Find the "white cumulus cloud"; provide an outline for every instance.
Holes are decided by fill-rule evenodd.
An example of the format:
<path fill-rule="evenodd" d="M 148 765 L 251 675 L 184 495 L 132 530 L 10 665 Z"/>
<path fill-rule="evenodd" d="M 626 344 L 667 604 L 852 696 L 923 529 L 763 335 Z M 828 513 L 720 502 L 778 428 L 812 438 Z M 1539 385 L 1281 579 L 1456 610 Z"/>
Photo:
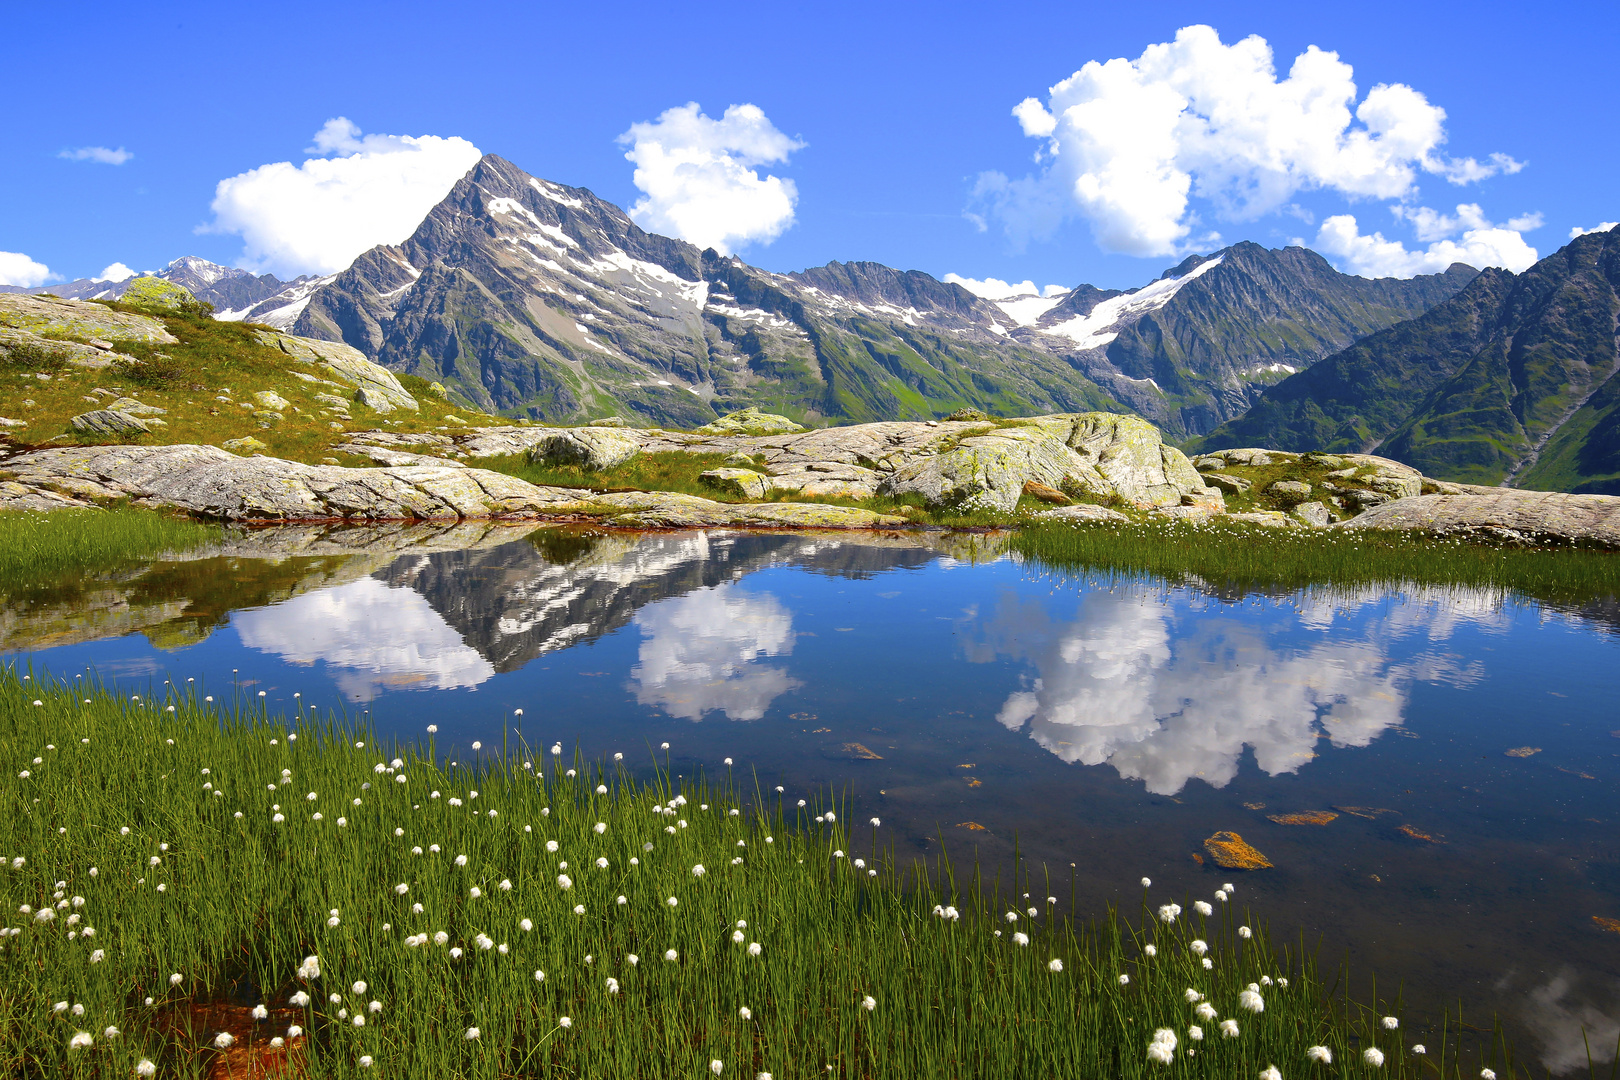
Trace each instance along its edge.
<path fill-rule="evenodd" d="M 137 271 L 120 262 L 115 262 L 102 270 L 95 280 L 116 283 L 122 282 L 138 275 Z"/>
<path fill-rule="evenodd" d="M 32 287 L 44 284 L 51 276 L 48 267 L 21 253 L 0 251 L 0 285 Z"/>
<path fill-rule="evenodd" d="M 694 102 L 664 111 L 655 121 L 634 123 L 618 140 L 630 148 L 624 156 L 636 166 L 632 180 L 644 196 L 630 209 L 631 218 L 649 231 L 677 237 L 727 254 L 748 243 L 769 243 L 793 224 L 798 194 L 793 181 L 772 175 L 760 176 L 759 166 L 786 162 L 789 156 L 807 144 L 781 133 L 755 104 L 731 105 L 718 120 L 705 116 Z"/>
<path fill-rule="evenodd" d="M 305 153 L 314 155 L 300 165 L 277 161 L 218 182 L 212 208 L 216 217 L 202 231 L 240 234 L 244 241 L 243 265 L 258 272 L 271 271 L 284 276 L 334 273 L 347 267 L 355 257 L 374 246 L 404 241 L 482 154 L 476 146 L 460 137 L 367 135 L 345 117 L 328 120 Z"/>
<path fill-rule="evenodd" d="M 1349 198 L 1406 199 L 1414 196 L 1420 173 L 1462 184 L 1521 169 L 1523 164 L 1498 153 L 1483 161 L 1445 156 L 1445 111 L 1409 85 L 1380 83 L 1361 95 L 1349 66 L 1335 53 L 1310 46 L 1279 79 L 1270 45 L 1257 35 L 1226 45 L 1211 26 L 1181 28 L 1173 42 L 1150 45 L 1138 58 L 1090 62 L 1050 89 L 1046 101 L 1028 97 L 1012 109 L 1025 134 L 1042 142 L 1036 156 L 1041 171 L 1016 180 L 994 171 L 980 175 L 973 195 L 983 214 L 997 218 L 1017 243 L 1048 235 L 1067 218 L 1081 216 L 1103 250 L 1142 256 L 1174 255 L 1219 241 L 1202 220 L 1202 208 L 1231 221 L 1249 221 L 1274 212 L 1289 212 L 1297 193 L 1325 189 Z"/>
<path fill-rule="evenodd" d="M 1028 279 L 1020 283 L 1010 283 L 996 278 L 975 279 L 948 272 L 943 280 L 948 283 L 957 284 L 975 295 L 988 300 L 998 300 L 1024 296 L 1056 297 L 1068 292 L 1068 287 L 1059 285 L 1046 285 L 1044 290 Z"/>
<path fill-rule="evenodd" d="M 1410 250 L 1399 240 L 1386 239 L 1381 232 L 1363 234 L 1354 215 L 1333 215 L 1322 222 L 1313 247 L 1331 258 L 1340 269 L 1360 276 L 1409 278 L 1418 274 L 1441 272 L 1457 261 L 1479 268 L 1495 266 L 1519 273 L 1538 260 L 1537 250 L 1525 242 L 1520 230 L 1540 226 L 1540 215 L 1528 215 L 1498 226 L 1487 220 L 1474 203 L 1457 206 L 1457 216 L 1444 215 L 1426 207 L 1395 207 L 1396 216 L 1411 222 L 1419 239 L 1432 242 L 1425 248 Z"/>
<path fill-rule="evenodd" d="M 135 155 L 122 147 L 115 149 L 98 146 L 90 146 L 61 150 L 57 157 L 68 160 L 86 161 L 117 166 L 125 163 Z"/>
<path fill-rule="evenodd" d="M 1578 226 L 1571 228 L 1569 235 L 1569 239 L 1574 239 L 1580 236 L 1592 233 L 1609 231 L 1617 226 L 1620 222 L 1603 222 L 1592 228 L 1583 228 Z"/>

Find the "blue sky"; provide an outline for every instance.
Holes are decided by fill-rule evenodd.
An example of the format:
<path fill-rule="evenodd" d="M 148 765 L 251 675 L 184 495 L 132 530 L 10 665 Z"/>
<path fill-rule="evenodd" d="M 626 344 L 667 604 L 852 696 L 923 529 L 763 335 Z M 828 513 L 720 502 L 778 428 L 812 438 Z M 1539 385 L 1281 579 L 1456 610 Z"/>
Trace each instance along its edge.
<path fill-rule="evenodd" d="M 982 5 L 429 5 L 397 0 L 384 4 L 6 6 L 0 249 L 49 268 L 53 280 L 96 274 L 111 263 L 152 269 L 183 253 L 290 274 L 348 250 L 326 234 L 384 228 L 340 207 L 301 214 L 297 182 L 323 129 L 327 160 L 378 152 L 373 171 L 440 158 L 441 172 L 476 150 L 500 154 L 536 176 L 590 189 L 665 230 L 717 237 L 748 260 L 778 271 L 855 258 L 970 278 L 1126 287 L 1142 284 L 1192 251 L 1247 238 L 1275 247 L 1301 237 L 1348 270 L 1407 273 L 1431 268 L 1458 251 L 1511 264 L 1561 247 L 1572 229 L 1620 219 L 1612 47 L 1620 35 L 1620 4 L 1059 5 L 997 11 Z M 1252 34 L 1269 44 L 1279 81 L 1312 45 L 1353 69 L 1352 110 L 1378 106 L 1340 131 L 1289 112 L 1306 77 L 1276 91 L 1252 71 L 1255 47 L 1234 48 Z M 716 221 L 713 196 L 658 169 L 696 147 L 720 179 L 741 178 L 730 202 L 740 221 Z M 1180 91 L 1190 113 L 1227 113 L 1195 137 L 1179 126 L 1166 150 L 1162 103 Z M 289 169 L 239 183 L 218 210 L 216 184 L 278 161 Z M 1117 64 L 1052 99 L 1048 91 L 1088 62 Z M 1143 55 L 1202 23 L 1214 36 Z M 287 236 L 324 212 L 334 223 L 314 237 Z M 1317 92 L 1332 91 L 1332 63 L 1316 57 Z M 1353 143 L 1380 128 L 1368 167 Z M 429 150 L 374 136 L 435 136 Z M 1260 97 L 1230 98 L 1245 77 Z M 1370 95 L 1376 84 L 1399 84 L 1409 91 Z M 646 167 L 641 191 L 628 152 Z M 702 113 L 668 114 L 693 101 Z"/>

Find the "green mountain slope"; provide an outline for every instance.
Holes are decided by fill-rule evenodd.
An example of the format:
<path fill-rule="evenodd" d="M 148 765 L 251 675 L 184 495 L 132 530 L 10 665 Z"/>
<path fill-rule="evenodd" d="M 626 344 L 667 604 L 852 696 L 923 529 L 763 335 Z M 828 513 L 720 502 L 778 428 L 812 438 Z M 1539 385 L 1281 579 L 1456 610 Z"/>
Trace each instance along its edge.
<path fill-rule="evenodd" d="M 1274 387 L 1247 413 L 1198 441 L 1198 447 L 1265 445 L 1291 450 L 1378 451 L 1442 479 L 1560 490 L 1611 490 L 1620 472 L 1620 384 L 1616 384 L 1616 322 L 1620 309 L 1620 232 L 1583 235 L 1518 276 L 1495 269 L 1480 275 L 1463 292 L 1421 316 L 1373 336 Z"/>

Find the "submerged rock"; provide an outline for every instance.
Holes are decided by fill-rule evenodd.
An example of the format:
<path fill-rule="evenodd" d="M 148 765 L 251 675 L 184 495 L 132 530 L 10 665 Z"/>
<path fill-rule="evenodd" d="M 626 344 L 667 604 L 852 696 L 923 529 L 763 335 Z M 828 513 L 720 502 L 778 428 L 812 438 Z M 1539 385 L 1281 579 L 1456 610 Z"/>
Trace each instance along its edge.
<path fill-rule="evenodd" d="M 1266 815 L 1269 821 L 1284 825 L 1305 825 L 1324 826 L 1336 819 L 1339 815 L 1335 813 L 1326 811 L 1307 811 L 1295 813 Z"/>
<path fill-rule="evenodd" d="M 1273 864 L 1234 832 L 1223 831 L 1216 833 L 1204 842 L 1204 847 L 1216 864 L 1225 869 L 1252 870 L 1272 868 Z"/>

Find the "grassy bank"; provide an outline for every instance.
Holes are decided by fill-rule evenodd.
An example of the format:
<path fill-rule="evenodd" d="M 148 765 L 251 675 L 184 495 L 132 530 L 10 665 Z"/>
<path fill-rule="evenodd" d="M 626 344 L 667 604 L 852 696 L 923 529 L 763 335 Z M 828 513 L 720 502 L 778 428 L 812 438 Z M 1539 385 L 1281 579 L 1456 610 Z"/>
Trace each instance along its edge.
<path fill-rule="evenodd" d="M 1497 589 L 1556 604 L 1580 604 L 1620 595 L 1620 554 L 1587 550 L 1540 550 L 1497 547 L 1395 531 L 1286 530 L 1215 520 L 1207 524 L 1069 525 L 1037 525 L 1014 534 L 1008 546 L 1032 561 L 1055 569 L 1103 573 L 1150 573 L 1176 582 L 1191 581 L 1231 589 L 1297 589 L 1325 585 L 1355 587 L 1453 586 Z"/>
<path fill-rule="evenodd" d="M 0 513 L 0 597 L 14 599 L 57 589 L 64 582 L 114 573 L 163 552 L 187 550 L 220 539 L 220 527 L 143 509 L 91 510 L 56 510 L 50 513 Z"/>
<path fill-rule="evenodd" d="M 886 855 L 882 824 L 827 819 L 828 806 L 734 787 L 732 778 L 638 785 L 619 762 L 591 766 L 544 746 L 440 754 L 433 745 L 381 746 L 371 732 L 220 708 L 187 692 L 138 698 L 0 674 L 0 745 L 9 757 L 0 790 L 0 901 L 9 933 L 0 944 L 0 1069 L 10 1076 L 129 1076 L 149 1060 L 161 1076 L 238 1075 L 287 1055 L 308 1076 L 1011 1077 L 1257 1076 L 1274 1064 L 1285 1077 L 1457 1074 L 1443 1045 L 1414 1056 L 1406 1031 L 1386 1029 L 1373 1011 L 1334 1012 L 1309 965 L 1243 930 L 1242 894 L 1175 918 L 1076 920 L 1047 902 L 1048 881 L 1017 881 L 1002 899 L 948 870 L 907 877 Z M 1307 1057 L 1313 1045 L 1332 1051 L 1332 1069 Z"/>

